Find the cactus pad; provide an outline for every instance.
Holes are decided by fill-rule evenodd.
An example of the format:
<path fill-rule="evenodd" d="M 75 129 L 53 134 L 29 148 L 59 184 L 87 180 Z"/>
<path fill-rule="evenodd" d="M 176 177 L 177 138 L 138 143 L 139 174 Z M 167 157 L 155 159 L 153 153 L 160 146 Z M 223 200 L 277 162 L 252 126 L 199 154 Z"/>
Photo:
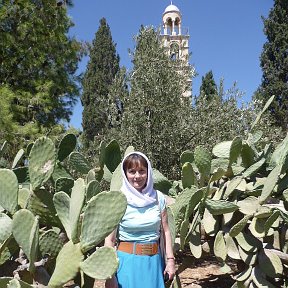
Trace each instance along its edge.
<path fill-rule="evenodd" d="M 262 203 L 266 201 L 267 199 L 271 194 L 274 188 L 277 183 L 281 173 L 282 166 L 280 165 L 278 165 L 271 171 L 266 180 L 264 184 L 260 198 L 260 203 Z"/>
<path fill-rule="evenodd" d="M 26 188 L 21 188 L 20 190 L 19 188 L 18 197 L 18 204 L 21 208 L 25 209 L 27 206 L 28 200 L 30 196 L 30 190 Z"/>
<path fill-rule="evenodd" d="M 258 238 L 254 237 L 251 233 L 247 232 L 241 232 L 235 237 L 236 239 L 238 244 L 241 248 L 247 252 L 251 252 L 254 253 L 258 250 L 262 248 L 262 243 Z"/>
<path fill-rule="evenodd" d="M 109 247 L 102 247 L 98 249 L 90 256 L 83 262 L 80 263 L 80 267 L 83 271 L 86 274 L 91 277 L 99 280 L 103 280 L 109 278 L 111 278 L 115 273 L 118 267 L 119 262 L 116 256 L 115 250 L 113 248 Z"/>
<path fill-rule="evenodd" d="M 58 180 L 56 179 L 63 178 L 69 178 L 73 180 L 73 178 L 65 168 L 60 162 L 57 162 L 54 168 L 54 173 L 53 171 L 52 177 L 55 183 Z"/>
<path fill-rule="evenodd" d="M 275 221 L 279 219 L 280 213 L 280 211 L 278 210 L 273 211 L 273 214 L 270 216 L 269 217 L 265 223 L 264 225 L 265 233 L 268 233 L 269 230 L 272 226 Z"/>
<path fill-rule="evenodd" d="M 190 250 L 193 256 L 198 259 L 201 258 L 202 254 L 201 238 L 200 229 L 200 224 L 196 226 L 194 231 L 191 234 L 189 244 Z"/>
<path fill-rule="evenodd" d="M 101 192 L 101 189 L 100 184 L 97 180 L 93 180 L 89 182 L 86 189 L 86 201 L 89 201 L 92 197 L 97 195 L 97 194 Z"/>
<path fill-rule="evenodd" d="M 20 149 L 17 153 L 13 161 L 12 165 L 11 169 L 12 167 L 12 169 L 16 167 L 18 163 L 22 158 L 24 154 L 24 149 Z"/>
<path fill-rule="evenodd" d="M 11 280 L 10 280 L 8 284 L 7 283 L 7 288 L 21 288 L 21 286 L 20 282 L 16 279 L 15 278 Z"/>
<path fill-rule="evenodd" d="M 205 232 L 210 236 L 212 236 L 216 235 L 217 231 L 219 230 L 220 222 L 219 217 L 215 216 L 214 216 L 210 213 L 208 209 L 205 209 L 204 212 L 202 222 Z"/>
<path fill-rule="evenodd" d="M 231 164 L 236 161 L 241 152 L 242 146 L 242 139 L 239 137 L 235 137 L 232 142 L 230 147 L 229 158 L 229 165 L 233 165 Z"/>
<path fill-rule="evenodd" d="M 288 150 L 288 135 L 286 135 L 285 139 L 279 144 L 276 147 L 274 151 L 271 156 L 270 160 L 269 167 L 272 168 L 276 167 L 278 165 L 282 165 L 285 160 Z"/>
<path fill-rule="evenodd" d="M 194 162 L 194 153 L 192 151 L 188 150 L 187 150 L 183 152 L 182 153 L 180 156 L 180 162 L 182 166 L 187 162 L 192 163 Z"/>
<path fill-rule="evenodd" d="M 57 214 L 66 232 L 68 238 L 71 239 L 71 229 L 69 216 L 70 206 L 70 197 L 64 192 L 58 192 L 54 194 L 53 200 L 55 208 L 57 212 Z"/>
<path fill-rule="evenodd" d="M 120 163 L 121 161 L 121 156 L 120 147 L 117 141 L 116 140 L 112 140 L 106 147 L 105 152 L 105 164 L 108 169 L 112 174 L 114 171 Z"/>
<path fill-rule="evenodd" d="M 225 239 L 227 250 L 227 254 L 230 258 L 234 259 L 239 260 L 241 259 L 239 253 L 237 246 L 234 240 L 229 234 L 225 234 Z"/>
<path fill-rule="evenodd" d="M 194 211 L 195 207 L 198 205 L 201 200 L 203 196 L 203 189 L 198 189 L 194 186 L 193 186 L 189 189 L 192 190 L 192 193 L 188 203 L 187 202 L 187 207 L 185 213 L 185 219 L 187 219 L 188 220 Z"/>
<path fill-rule="evenodd" d="M 92 181 L 95 180 L 96 180 L 96 175 L 94 169 L 92 168 L 87 174 L 85 179 L 85 183 L 87 184 Z"/>
<path fill-rule="evenodd" d="M 260 208 L 259 199 L 253 196 L 249 196 L 243 200 L 237 202 L 237 204 L 239 207 L 239 211 L 245 215 L 251 215 L 255 213 Z"/>
<path fill-rule="evenodd" d="M 83 174 L 87 174 L 91 169 L 91 167 L 89 163 L 81 153 L 75 151 L 71 153 L 69 157 L 69 163 L 73 168 L 75 170 Z"/>
<path fill-rule="evenodd" d="M 110 184 L 110 191 L 120 191 L 122 184 L 123 179 L 122 178 L 121 167 L 120 163 L 113 173 L 112 176 Z"/>
<path fill-rule="evenodd" d="M 225 158 L 214 158 L 216 159 L 212 159 L 211 164 L 211 173 L 215 173 L 213 172 L 219 168 L 222 169 L 226 172 L 228 168 L 229 162 L 229 160 Z"/>
<path fill-rule="evenodd" d="M 66 134 L 61 140 L 58 150 L 58 160 L 61 162 L 75 149 L 77 141 L 76 135 L 68 133 L 70 134 Z"/>
<path fill-rule="evenodd" d="M 80 262 L 84 260 L 84 256 L 81 251 L 79 243 L 74 245 L 72 241 L 68 241 L 63 247 L 57 256 L 55 269 L 48 284 L 48 287 L 55 288 L 61 287 L 70 280 L 74 278 L 80 270 Z"/>
<path fill-rule="evenodd" d="M 53 230 L 48 230 L 40 236 L 39 243 L 39 249 L 42 256 L 42 257 L 46 254 L 48 254 L 50 258 L 56 258 L 56 257 L 62 248 L 63 247 L 63 243 L 60 239 L 58 234 Z"/>
<path fill-rule="evenodd" d="M 242 180 L 242 178 L 240 177 L 236 177 L 234 178 L 228 183 L 227 188 L 224 194 L 223 198 L 226 199 L 228 198 L 241 182 Z"/>
<path fill-rule="evenodd" d="M 83 252 L 87 251 L 91 248 L 96 245 L 106 237 L 110 233 L 115 229 L 123 216 L 126 210 L 127 205 L 127 201 L 125 196 L 122 192 L 114 191 L 108 192 L 102 192 L 91 199 L 88 204 L 84 213 L 82 226 L 81 237 L 81 248 Z"/>
<path fill-rule="evenodd" d="M 27 203 L 27 209 L 31 211 L 34 215 L 38 215 L 39 217 L 39 221 L 40 223 L 45 225 L 61 227 L 61 223 L 56 215 L 56 210 L 53 203 L 53 196 L 50 192 L 45 190 L 46 189 L 41 189 L 34 191 L 34 193 L 31 193 Z"/>
<path fill-rule="evenodd" d="M 23 251 L 29 259 L 30 264 L 29 271 L 33 271 L 34 267 L 34 263 L 36 259 L 36 254 L 38 250 L 39 232 L 39 228 L 38 219 L 30 211 L 25 209 L 21 209 L 15 213 L 13 218 L 12 227 L 13 235 L 18 244 L 22 247 Z"/>
<path fill-rule="evenodd" d="M 226 260 L 227 256 L 227 251 L 226 244 L 224 238 L 223 233 L 220 229 L 216 235 L 214 243 L 214 253 L 216 257 L 219 261 L 223 262 Z"/>
<path fill-rule="evenodd" d="M 233 141 L 223 141 L 225 142 L 221 142 L 215 145 L 212 150 L 213 155 L 219 158 L 226 158 L 228 159 L 230 155 L 230 149 L 232 142 Z"/>
<path fill-rule="evenodd" d="M 164 194 L 168 194 L 169 189 L 172 187 L 172 183 L 159 171 L 155 169 L 153 169 L 153 179 L 154 187 L 155 189 L 160 191 L 164 193 Z M 110 190 L 113 191 L 119 191 L 120 189 L 116 190 Z"/>
<path fill-rule="evenodd" d="M 213 175 L 210 178 L 209 183 L 213 183 L 211 182 L 217 181 L 225 174 L 225 170 L 223 170 L 223 169 L 219 167 L 213 171 Z"/>
<path fill-rule="evenodd" d="M 235 204 L 234 203 L 222 200 L 218 200 L 206 199 L 205 202 L 205 206 L 209 211 L 212 215 L 221 215 L 227 213 L 233 212 L 239 209 L 239 207 Z"/>
<path fill-rule="evenodd" d="M 265 225 L 266 219 L 264 218 L 258 218 L 254 217 L 251 222 L 249 226 L 249 229 L 254 236 L 257 237 L 264 237 L 266 234 L 265 229 Z M 272 234 L 268 232 L 267 235 Z"/>
<path fill-rule="evenodd" d="M 191 163 L 187 162 L 182 166 L 182 183 L 183 189 L 188 188 L 197 183 L 196 176 L 192 166 Z"/>
<path fill-rule="evenodd" d="M 12 219 L 10 217 L 3 213 L 0 213 L 0 228 L 1 226 L 0 233 L 0 245 L 11 235 L 12 231 Z"/>
<path fill-rule="evenodd" d="M 201 146 L 197 146 L 194 151 L 194 159 L 195 163 L 198 168 L 200 173 L 203 174 L 208 174 L 210 173 L 211 165 L 211 154 L 205 148 Z"/>
<path fill-rule="evenodd" d="M 80 178 L 78 178 L 75 182 L 74 186 L 72 189 L 69 211 L 69 219 L 71 230 L 71 238 L 73 242 L 74 243 L 80 242 L 79 241 L 78 236 L 78 227 L 80 214 L 82 210 L 83 205 L 85 198 L 85 184 L 84 179 Z"/>
<path fill-rule="evenodd" d="M 18 203 L 18 181 L 16 176 L 11 170 L 7 169 L 0 169 L 0 204 L 4 209 L 13 214 L 16 211 Z"/>
<path fill-rule="evenodd" d="M 252 216 L 253 215 L 247 215 L 245 216 L 237 223 L 230 229 L 229 234 L 232 237 L 234 237 L 238 235 L 244 228 L 249 220 Z"/>
<path fill-rule="evenodd" d="M 41 137 L 36 140 L 31 150 L 29 157 L 29 172 L 31 184 L 33 189 L 38 188 L 49 179 L 53 172 L 56 160 L 56 155 L 54 143 L 53 144 L 52 140 L 46 137 Z"/>
<path fill-rule="evenodd" d="M 74 185 L 74 180 L 70 178 L 65 177 L 61 177 L 57 179 L 55 183 L 55 192 L 63 191 L 70 195 L 71 193 L 72 188 Z"/>
<path fill-rule="evenodd" d="M 250 130 L 251 128 L 251 132 L 252 131 L 259 121 L 262 115 L 268 108 L 272 102 L 275 97 L 275 95 L 274 95 L 272 96 L 271 96 L 265 104 L 263 108 L 258 114 L 256 118 L 252 124 Z"/>
<path fill-rule="evenodd" d="M 247 177 L 251 177 L 253 175 L 262 167 L 266 160 L 265 158 L 261 158 L 261 159 L 249 167 L 245 170 L 242 176 L 245 178 Z"/>
<path fill-rule="evenodd" d="M 182 191 L 177 197 L 175 203 L 171 205 L 172 210 L 175 217 L 176 221 L 178 220 L 180 214 L 185 213 L 187 205 L 189 202 L 192 196 L 195 192 L 195 188 L 197 187 L 193 187 L 191 188 L 187 188 Z"/>

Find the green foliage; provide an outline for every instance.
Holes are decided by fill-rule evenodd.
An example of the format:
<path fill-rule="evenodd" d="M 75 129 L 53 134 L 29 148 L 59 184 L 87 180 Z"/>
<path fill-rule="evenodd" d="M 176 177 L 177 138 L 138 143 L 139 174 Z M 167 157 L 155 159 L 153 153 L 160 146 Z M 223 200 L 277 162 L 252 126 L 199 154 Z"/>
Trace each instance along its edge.
<path fill-rule="evenodd" d="M 13 1 L 3 0 L 1 4 L 0 15 L 0 77 L 1 81 L 0 90 L 0 100 L 1 104 L 0 111 L 1 116 L 0 123 L 0 139 L 5 139 L 8 144 L 8 149 L 4 157 L 10 162 L 20 146 L 25 148 L 29 142 L 43 135 L 56 136 L 64 132 L 64 125 L 60 121 L 69 121 L 73 106 L 76 102 L 79 93 L 78 80 L 76 73 L 78 62 L 84 50 L 81 43 L 67 35 L 73 24 L 67 14 L 67 9 L 57 6 L 54 0 L 42 1 L 31 1 L 27 0 Z M 4 163 L 0 166 L 8 167 L 8 163 Z M 72 1 L 66 1 L 69 6 Z"/>
<path fill-rule="evenodd" d="M 271 10 L 267 18 L 263 18 L 264 24 L 264 32 L 267 38 L 267 41 L 264 45 L 260 60 L 260 64 L 263 72 L 262 81 L 261 85 L 254 96 L 260 106 L 263 107 L 267 100 L 273 95 L 275 95 L 272 105 L 270 105 L 269 110 L 277 126 L 282 127 L 283 131 L 287 131 L 288 123 L 288 117 L 287 113 L 288 105 L 288 89 L 287 85 L 288 65 L 288 3 L 284 0 L 274 0 L 274 6 Z"/>
<path fill-rule="evenodd" d="M 190 99 L 182 97 L 184 91 L 187 90 L 187 79 L 191 79 L 192 75 L 192 71 L 190 67 L 185 68 L 180 65 L 185 65 L 180 61 L 172 61 L 165 52 L 157 33 L 152 27 L 142 27 L 135 39 L 136 43 L 133 55 L 133 67 L 130 78 L 130 95 L 123 101 L 124 109 L 121 130 L 121 140 L 122 146 L 126 147 L 132 145 L 138 150 L 144 151 L 152 161 L 155 168 L 162 171 L 166 175 L 170 177 L 178 173 L 177 169 L 179 160 L 178 156 L 183 148 L 191 137 L 188 125 L 188 121 L 190 113 Z M 175 72 L 181 70 L 183 74 Z"/>
<path fill-rule="evenodd" d="M 107 109 L 109 106 L 109 100 L 108 96 L 109 92 L 109 88 L 119 70 L 119 57 L 116 53 L 116 46 L 112 39 L 110 28 L 104 17 L 100 21 L 100 25 L 98 30 L 95 35 L 90 52 L 90 59 L 83 80 L 83 92 L 81 100 L 84 109 L 83 112 L 82 122 L 83 130 L 83 145 L 87 148 L 92 145 L 95 137 L 102 139 L 103 136 L 107 131 L 109 124 Z M 98 146 L 100 141 L 98 139 Z M 118 95 L 112 95 L 116 97 Z"/>
<path fill-rule="evenodd" d="M 213 97 L 213 95 L 207 95 L 207 97 L 202 97 L 200 91 L 200 96 L 195 99 L 195 104 L 192 108 L 191 125 L 191 133 L 193 137 L 188 148 L 192 150 L 198 145 L 202 145 L 211 150 L 215 144 L 240 135 L 244 136 L 248 128 L 252 118 L 251 111 L 238 107 L 238 102 L 241 98 L 241 93 L 235 85 L 232 89 L 228 90 L 226 97 L 222 96 Z M 207 121 L 207 119 L 211 119 L 211 121 Z"/>
<path fill-rule="evenodd" d="M 32 123 L 36 121 L 45 127 L 50 127 L 56 124 L 62 119 L 69 120 L 71 113 L 71 108 L 75 102 L 78 93 L 77 80 L 75 74 L 77 67 L 81 48 L 80 43 L 68 36 L 68 31 L 73 24 L 67 14 L 67 10 L 57 6 L 54 0 L 42 1 L 36 1 L 23 0 L 15 2 L 5 0 L 1 2 L 0 21 L 1 30 L 0 35 L 0 53 L 2 56 L 0 62 L 0 78 L 3 84 L 13 91 L 14 96 L 5 102 L 12 100 L 11 105 L 9 109 L 12 115 L 14 123 L 22 126 L 28 123 Z M 1 92 L 1 103 L 4 98 Z"/>

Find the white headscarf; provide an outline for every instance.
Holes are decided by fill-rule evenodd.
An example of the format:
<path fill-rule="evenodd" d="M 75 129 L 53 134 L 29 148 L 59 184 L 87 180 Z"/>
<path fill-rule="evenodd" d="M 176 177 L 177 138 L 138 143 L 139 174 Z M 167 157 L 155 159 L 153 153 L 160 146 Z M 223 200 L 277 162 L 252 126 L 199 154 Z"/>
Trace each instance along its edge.
<path fill-rule="evenodd" d="M 123 178 L 123 180 L 121 190 L 126 196 L 128 204 L 138 207 L 144 207 L 151 204 L 156 202 L 156 190 L 154 190 L 153 185 L 153 177 L 151 164 L 147 157 L 147 156 L 140 152 L 136 151 L 130 153 L 126 155 L 121 164 L 121 171 Z M 141 156 L 146 160 L 148 169 L 147 170 L 147 182 L 145 188 L 140 192 L 133 187 L 129 182 L 125 174 L 124 167 L 124 163 L 125 159 L 132 154 L 136 154 Z"/>

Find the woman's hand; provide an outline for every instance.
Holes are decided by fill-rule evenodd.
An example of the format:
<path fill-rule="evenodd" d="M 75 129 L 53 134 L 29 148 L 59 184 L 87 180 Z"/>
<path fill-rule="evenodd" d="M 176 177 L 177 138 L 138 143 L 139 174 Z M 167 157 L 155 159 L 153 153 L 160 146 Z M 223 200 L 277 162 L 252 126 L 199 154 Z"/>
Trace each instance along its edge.
<path fill-rule="evenodd" d="M 169 259 L 167 259 L 166 267 L 164 271 L 164 276 L 167 272 L 169 276 L 169 280 L 173 280 L 173 279 L 175 275 L 176 270 L 175 265 L 175 259 L 171 258 Z"/>
<path fill-rule="evenodd" d="M 164 271 L 164 276 L 167 272 L 169 275 L 169 280 L 172 280 L 174 277 L 176 271 L 175 264 L 175 260 L 173 250 L 172 239 L 170 229 L 168 223 L 168 217 L 166 209 L 161 213 L 161 215 L 162 225 L 165 239 L 166 249 L 166 255 L 167 259 L 166 263 L 166 267 Z"/>
<path fill-rule="evenodd" d="M 106 280 L 105 284 L 105 288 L 118 288 L 118 285 L 117 280 L 115 276 L 112 276 L 112 278 Z"/>

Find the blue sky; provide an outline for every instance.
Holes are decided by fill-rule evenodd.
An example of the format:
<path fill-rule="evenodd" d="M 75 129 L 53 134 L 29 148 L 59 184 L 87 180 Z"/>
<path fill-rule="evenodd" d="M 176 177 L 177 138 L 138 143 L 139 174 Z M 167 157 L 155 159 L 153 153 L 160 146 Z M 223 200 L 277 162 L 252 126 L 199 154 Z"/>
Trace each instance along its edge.
<path fill-rule="evenodd" d="M 190 38 L 189 43 L 189 49 L 192 54 L 189 62 L 195 66 L 198 76 L 193 79 L 192 94 L 198 96 L 202 78 L 208 71 L 212 70 L 217 84 L 219 84 L 220 79 L 224 77 L 224 89 L 230 89 L 236 80 L 239 89 L 245 93 L 243 101 L 250 101 L 253 94 L 261 82 L 262 73 L 259 60 L 266 38 L 263 32 L 263 23 L 261 16 L 267 17 L 273 5 L 274 0 L 176 0 L 172 3 L 178 7 L 182 15 L 182 26 L 189 28 Z M 100 18 L 105 17 L 110 28 L 113 40 L 116 44 L 116 50 L 120 57 L 120 65 L 131 69 L 132 67 L 128 49 L 134 49 L 134 42 L 133 38 L 138 32 L 141 25 L 159 27 L 162 23 L 162 15 L 166 7 L 170 4 L 170 0 L 147 0 L 143 1 L 133 0 L 107 0 L 103 1 L 91 0 L 74 0 L 74 7 L 67 12 L 76 25 L 70 30 L 70 34 L 81 40 L 92 42 L 99 27 Z M 80 101 L 75 107 L 70 124 L 76 128 L 81 129 L 82 113 L 82 108 Z M 79 73 L 85 71 L 89 58 L 85 57 L 79 65 Z"/>

